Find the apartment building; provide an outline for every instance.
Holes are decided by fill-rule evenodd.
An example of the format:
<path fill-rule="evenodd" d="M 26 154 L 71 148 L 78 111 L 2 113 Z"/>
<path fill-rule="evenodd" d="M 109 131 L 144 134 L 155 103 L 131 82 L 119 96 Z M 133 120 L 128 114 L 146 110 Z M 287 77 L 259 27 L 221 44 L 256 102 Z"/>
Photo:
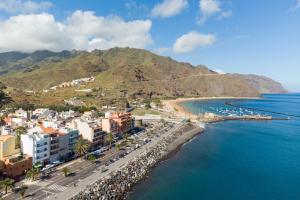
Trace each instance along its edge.
<path fill-rule="evenodd" d="M 105 112 L 105 117 L 106 118 L 102 119 L 102 126 L 103 130 L 109 133 L 122 134 L 123 134 L 129 131 L 134 128 L 134 120 L 131 114 L 132 113 L 123 112 L 119 112 L 111 113 L 107 112 L 106 114 Z"/>
<path fill-rule="evenodd" d="M 91 143 L 91 150 L 95 150 L 100 148 L 100 147 L 104 145 L 105 140 L 104 138 L 106 134 L 102 129 L 101 121 L 99 120 L 91 120 L 79 118 L 78 119 L 74 119 L 70 125 L 71 128 L 76 129 L 78 130 L 80 135 Z"/>
<path fill-rule="evenodd" d="M 3 135 L 1 136 L 0 137 L 0 170 L 7 176 L 13 178 L 20 176 L 26 173 L 26 171 L 30 169 L 32 166 L 32 160 L 31 156 L 27 155 L 21 154 L 20 149 L 16 148 L 15 139 L 15 137 L 11 135 Z"/>
<path fill-rule="evenodd" d="M 50 137 L 48 134 L 44 134 L 41 128 L 37 127 L 34 128 L 30 129 L 29 129 L 27 134 L 25 134 L 21 135 L 21 148 L 23 153 L 31 156 L 33 164 L 39 162 L 43 164 L 47 163 L 49 162 L 50 154 L 50 146 L 51 142 Z"/>

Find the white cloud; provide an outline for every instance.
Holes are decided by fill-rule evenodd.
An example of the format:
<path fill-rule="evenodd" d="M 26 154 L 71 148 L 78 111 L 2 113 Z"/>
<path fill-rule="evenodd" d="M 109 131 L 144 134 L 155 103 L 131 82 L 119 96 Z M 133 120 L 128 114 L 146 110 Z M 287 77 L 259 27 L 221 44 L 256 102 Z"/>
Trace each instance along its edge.
<path fill-rule="evenodd" d="M 290 7 L 290 11 L 295 11 L 299 9 L 300 7 L 300 0 L 297 0 L 296 5 L 291 8 Z"/>
<path fill-rule="evenodd" d="M 177 15 L 178 14 L 189 5 L 187 0 L 164 0 L 164 1 L 156 5 L 155 6 L 152 10 L 151 15 L 155 17 L 160 17 L 165 18 Z"/>
<path fill-rule="evenodd" d="M 193 31 L 191 32 L 190 32 L 181 36 L 181 37 L 177 39 L 173 46 L 173 51 L 176 53 L 187 53 L 192 51 L 201 47 L 208 46 L 212 44 L 216 41 L 216 39 L 215 35 L 211 34 L 204 34 Z"/>
<path fill-rule="evenodd" d="M 221 11 L 220 5 L 218 1 L 216 0 L 200 0 L 199 4 L 200 10 L 201 10 L 203 14 L 208 15 L 212 15 L 216 13 Z"/>
<path fill-rule="evenodd" d="M 223 19 L 228 18 L 232 16 L 232 11 L 230 10 L 226 11 L 225 11 L 221 13 L 218 17 L 218 19 Z"/>
<path fill-rule="evenodd" d="M 219 74 L 226 74 L 226 72 L 221 69 L 214 69 L 213 71 L 217 72 Z"/>
<path fill-rule="evenodd" d="M 24 13 L 22 14 L 29 13 L 33 13 L 43 11 L 53 6 L 51 2 L 48 1 L 34 2 L 30 0 L 1 0 L 0 5 L 0 10 L 2 10 L 8 13 Z"/>
<path fill-rule="evenodd" d="M 115 16 L 104 17 L 100 16 L 96 16 L 94 12 L 86 11 L 76 11 L 63 22 L 56 21 L 53 15 L 45 13 L 39 14 L 20 15 L 11 17 L 5 21 L 0 22 L 0 52 L 9 51 L 18 51 L 29 52 L 43 49 L 47 49 L 55 51 L 77 49 L 83 50 L 106 49 L 118 46 L 119 47 L 130 47 L 143 48 L 152 43 L 152 40 L 150 32 L 152 24 L 151 20 L 146 20 L 124 21 L 122 18 Z"/>
<path fill-rule="evenodd" d="M 209 18 L 218 14 L 218 19 L 223 19 L 228 18 L 232 16 L 232 12 L 231 10 L 227 10 L 225 11 L 221 8 L 221 4 L 219 0 L 199 0 L 199 7 L 201 14 L 201 15 L 199 18 L 197 23 L 201 25 L 205 23 Z"/>

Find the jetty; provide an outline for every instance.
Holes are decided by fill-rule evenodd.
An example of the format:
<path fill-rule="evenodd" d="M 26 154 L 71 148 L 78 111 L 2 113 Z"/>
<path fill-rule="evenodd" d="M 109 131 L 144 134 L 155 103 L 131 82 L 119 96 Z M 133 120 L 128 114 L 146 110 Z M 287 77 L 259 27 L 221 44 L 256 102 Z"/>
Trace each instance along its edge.
<path fill-rule="evenodd" d="M 251 110 L 258 111 L 266 113 L 276 114 L 279 115 L 288 117 L 286 119 L 290 119 L 290 117 L 300 118 L 300 115 L 291 114 L 287 113 L 280 112 L 267 110 L 263 109 L 253 108 L 250 107 L 237 105 L 231 102 L 225 102 L 225 106 L 226 105 L 233 107 L 246 109 Z M 278 119 L 282 119 L 280 118 L 273 118 L 273 120 Z M 284 119 L 286 118 L 282 118 Z"/>
<path fill-rule="evenodd" d="M 223 121 L 234 120 L 246 120 L 250 121 L 253 120 L 260 121 L 277 120 L 288 120 L 291 118 L 287 117 L 278 117 L 259 115 L 250 115 L 232 116 L 225 116 L 217 115 L 213 113 L 205 113 L 204 115 L 199 117 L 198 120 L 202 122 L 210 123 Z"/>

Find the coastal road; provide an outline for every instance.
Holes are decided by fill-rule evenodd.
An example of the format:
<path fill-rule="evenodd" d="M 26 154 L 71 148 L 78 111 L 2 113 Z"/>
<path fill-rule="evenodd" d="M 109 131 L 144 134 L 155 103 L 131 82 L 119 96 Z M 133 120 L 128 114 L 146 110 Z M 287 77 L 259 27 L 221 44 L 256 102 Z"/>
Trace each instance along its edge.
<path fill-rule="evenodd" d="M 27 185 L 29 189 L 26 191 L 27 197 L 26 199 L 35 199 L 33 200 L 48 199 L 52 195 L 63 192 L 69 188 L 73 187 L 88 177 L 96 173 L 101 173 L 101 170 L 108 161 L 118 156 L 124 152 L 123 150 L 116 152 L 114 148 L 106 152 L 104 156 L 100 158 L 97 162 L 93 162 L 85 160 L 77 159 L 70 162 L 64 164 L 56 168 L 56 171 L 51 174 L 50 178 L 49 178 L 32 183 L 26 180 L 24 180 L 16 184 L 16 186 Z M 137 135 L 138 138 L 142 139 L 147 137 L 147 132 L 153 131 L 159 134 L 161 134 L 166 131 L 168 127 L 161 128 L 161 126 L 155 125 L 144 132 Z M 5 199 L 12 200 L 22 199 L 19 194 L 10 193 L 10 194 L 5 196 Z M 71 169 L 72 175 L 65 177 L 61 171 L 65 166 Z M 110 167 L 115 165 L 111 165 Z"/>
<path fill-rule="evenodd" d="M 166 137 L 172 134 L 181 127 L 187 123 L 185 122 L 181 122 L 167 132 L 164 133 L 158 137 L 154 137 L 150 142 L 139 148 L 122 158 L 108 166 L 106 172 L 101 173 L 101 166 L 96 169 L 93 174 L 79 181 L 77 185 L 75 185 L 68 187 L 62 192 L 55 194 L 51 195 L 49 198 L 50 200 L 65 199 L 69 199 L 85 189 L 88 186 L 107 176 L 111 173 L 125 165 L 129 162 L 134 159 L 139 155 L 146 151 L 148 149 L 153 147 L 157 145 L 157 143 L 164 139 Z"/>
<path fill-rule="evenodd" d="M 87 177 L 94 173 L 94 171 L 98 169 L 99 166 L 104 166 L 102 165 L 123 152 L 121 151 L 117 152 L 112 149 L 112 150 L 106 153 L 105 156 L 100 159 L 100 162 L 98 161 L 93 162 L 85 160 L 77 159 L 71 162 L 57 168 L 57 171 L 53 172 L 50 178 L 46 179 L 33 183 L 31 183 L 26 180 L 20 182 L 15 186 L 20 186 L 24 184 L 28 185 L 28 189 L 25 194 L 29 194 L 26 199 L 32 199 L 41 200 L 46 198 L 55 193 L 62 192 L 67 188 L 72 186 L 82 179 Z M 72 172 L 70 176 L 64 177 L 63 173 L 59 170 L 66 166 L 68 166 Z M 5 199 L 10 200 L 16 200 L 21 198 L 19 194 L 10 193 Z"/>

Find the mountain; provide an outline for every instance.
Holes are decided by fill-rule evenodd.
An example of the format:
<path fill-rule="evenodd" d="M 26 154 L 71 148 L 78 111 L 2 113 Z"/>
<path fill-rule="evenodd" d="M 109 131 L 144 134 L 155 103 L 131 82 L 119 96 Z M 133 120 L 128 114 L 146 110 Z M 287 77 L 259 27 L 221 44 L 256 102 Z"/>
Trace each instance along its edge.
<path fill-rule="evenodd" d="M 115 96 L 126 95 L 131 98 L 164 97 L 193 96 L 229 96 L 246 97 L 258 96 L 262 93 L 285 92 L 287 91 L 278 83 L 268 78 L 252 75 L 224 74 L 219 74 L 202 65 L 194 66 L 188 63 L 178 62 L 168 57 L 159 56 L 146 50 L 129 48 L 114 48 L 107 50 L 95 50 L 91 52 L 81 51 L 65 51 L 57 53 L 48 51 L 40 51 L 29 54 L 14 52 L 0 54 L 0 79 L 6 86 L 23 90 L 27 90 L 40 91 L 58 85 L 63 82 L 85 77 L 94 76 L 96 81 L 73 88 L 63 89 L 64 93 L 56 94 L 56 96 L 63 95 L 70 93 L 74 94 L 75 89 L 92 89 L 99 92 L 94 95 L 98 98 L 109 95 Z"/>
<path fill-rule="evenodd" d="M 236 76 L 243 79 L 250 85 L 259 91 L 259 93 L 263 94 L 264 93 L 288 93 L 288 90 L 285 89 L 281 84 L 281 83 L 275 81 L 269 78 L 264 76 L 260 76 L 252 74 L 246 75 L 236 74 Z"/>

